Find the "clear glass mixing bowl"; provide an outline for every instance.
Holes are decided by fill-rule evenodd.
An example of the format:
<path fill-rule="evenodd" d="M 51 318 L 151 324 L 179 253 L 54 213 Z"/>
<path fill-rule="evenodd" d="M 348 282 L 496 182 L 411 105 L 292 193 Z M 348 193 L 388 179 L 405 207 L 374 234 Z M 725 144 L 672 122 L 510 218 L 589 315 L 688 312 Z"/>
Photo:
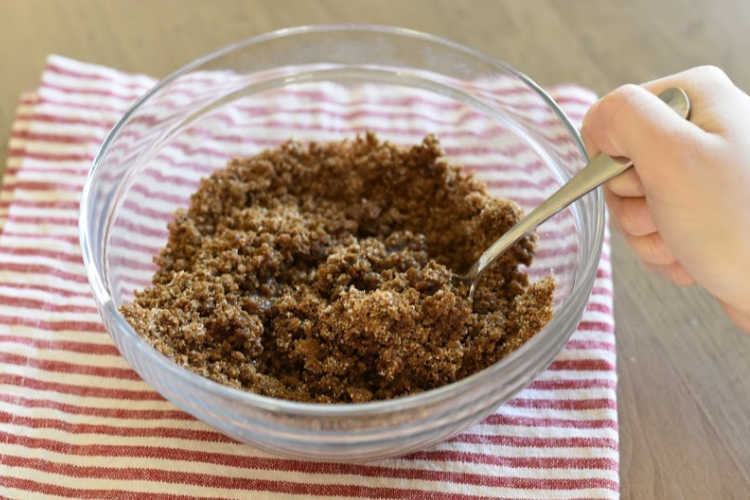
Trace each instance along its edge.
<path fill-rule="evenodd" d="M 434 132 L 443 144 L 448 160 L 472 171 L 487 182 L 494 194 L 515 200 L 527 211 L 569 178 L 586 160 L 577 132 L 557 105 L 530 79 L 502 63 L 476 51 L 435 37 L 403 29 L 368 26 L 315 26 L 278 31 L 233 45 L 195 61 L 158 84 L 131 108 L 109 134 L 95 160 L 81 199 L 80 238 L 87 273 L 103 320 L 124 358 L 148 383 L 177 406 L 232 437 L 278 454 L 333 460 L 365 460 L 393 456 L 429 446 L 483 418 L 526 385 L 561 351 L 580 319 L 594 281 L 605 227 L 601 192 L 593 192 L 539 228 L 538 256 L 528 272 L 535 279 L 552 273 L 557 281 L 553 318 L 545 328 L 514 353 L 481 372 L 453 384 L 400 399 L 360 404 L 307 404 L 269 398 L 223 386 L 180 367 L 145 343 L 117 310 L 149 281 L 154 268 L 151 258 L 166 241 L 166 225 L 175 209 L 186 205 L 200 178 L 225 165 L 229 157 L 250 155 L 293 137 L 300 140 L 338 140 L 368 129 L 399 145 L 419 142 L 425 133 Z"/>

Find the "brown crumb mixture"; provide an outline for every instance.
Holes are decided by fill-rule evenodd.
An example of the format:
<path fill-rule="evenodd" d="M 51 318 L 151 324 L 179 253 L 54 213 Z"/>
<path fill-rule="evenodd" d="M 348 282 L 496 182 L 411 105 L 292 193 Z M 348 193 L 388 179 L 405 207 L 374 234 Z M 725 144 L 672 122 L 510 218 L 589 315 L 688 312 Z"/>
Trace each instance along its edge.
<path fill-rule="evenodd" d="M 485 273 L 471 306 L 465 286 L 456 287 L 449 281 L 453 271 L 465 271 L 482 250 L 515 223 L 521 211 L 511 202 L 490 197 L 481 182 L 444 162 L 438 140 L 428 135 L 421 144 L 405 149 L 368 135 L 351 140 L 326 144 L 290 142 L 246 159 L 236 159 L 200 183 L 187 211 L 179 210 L 169 228 L 168 244 L 155 259 L 158 269 L 150 286 L 121 308 L 126 318 L 156 349 L 185 367 L 221 383 L 273 397 L 312 402 L 358 402 L 387 399 L 435 388 L 478 372 L 520 346 L 550 320 L 554 282 L 551 277 L 532 285 L 518 265 L 532 262 L 533 236 L 522 239 Z"/>

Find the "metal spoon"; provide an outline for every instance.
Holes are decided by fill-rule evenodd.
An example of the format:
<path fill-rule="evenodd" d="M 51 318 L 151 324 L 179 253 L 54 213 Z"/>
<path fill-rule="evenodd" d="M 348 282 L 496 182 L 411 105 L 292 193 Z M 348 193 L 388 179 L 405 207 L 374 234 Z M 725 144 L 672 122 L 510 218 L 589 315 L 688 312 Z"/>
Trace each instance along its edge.
<path fill-rule="evenodd" d="M 599 154 L 594 158 L 580 171 L 545 201 L 524 217 L 492 244 L 474 263 L 467 273 L 454 276 L 454 281 L 462 282 L 469 285 L 469 299 L 473 300 L 476 284 L 482 272 L 499 256 L 520 238 L 581 197 L 632 166 L 632 162 L 628 160 L 615 159 L 605 154 Z M 658 97 L 668 104 L 674 111 L 684 118 L 688 118 L 690 111 L 690 101 L 684 90 L 674 87 L 661 92 Z"/>

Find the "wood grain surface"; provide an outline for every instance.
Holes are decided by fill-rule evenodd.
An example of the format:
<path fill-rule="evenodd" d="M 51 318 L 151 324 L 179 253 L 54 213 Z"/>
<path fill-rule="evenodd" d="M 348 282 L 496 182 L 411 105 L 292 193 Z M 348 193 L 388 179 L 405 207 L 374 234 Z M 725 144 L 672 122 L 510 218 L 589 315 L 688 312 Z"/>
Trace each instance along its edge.
<path fill-rule="evenodd" d="M 740 87 L 750 91 L 750 4 L 747 0 L 701 1 L 676 0 L 596 1 L 435 1 L 204 1 L 48 1 L 0 0 L 0 140 L 3 156 L 19 93 L 36 85 L 46 54 L 53 53 L 161 77 L 196 57 L 237 40 L 282 27 L 302 24 L 351 22 L 400 25 L 437 34 L 479 49 L 512 64 L 543 84 L 570 82 L 582 84 L 602 93 L 624 82 L 639 82 L 695 65 L 711 63 L 723 67 Z M 622 494 L 623 499 L 750 499 L 750 337 L 732 326 L 712 299 L 697 288 L 678 289 L 645 272 L 619 236 L 613 237 L 617 321 Z M 748 263 L 738 264 L 738 272 L 747 272 Z"/>

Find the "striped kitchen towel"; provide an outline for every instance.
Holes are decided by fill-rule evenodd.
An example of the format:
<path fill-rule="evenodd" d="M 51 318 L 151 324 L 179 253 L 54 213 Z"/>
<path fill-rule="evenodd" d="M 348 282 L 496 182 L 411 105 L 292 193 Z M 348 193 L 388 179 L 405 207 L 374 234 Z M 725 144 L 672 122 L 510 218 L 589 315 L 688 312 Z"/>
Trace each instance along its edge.
<path fill-rule="evenodd" d="M 189 498 L 312 498 L 463 499 L 494 498 L 523 499 L 613 499 L 618 497 L 618 441 L 616 399 L 615 348 L 609 244 L 606 239 L 593 292 L 581 323 L 561 356 L 526 389 L 478 425 L 435 447 L 406 456 L 363 465 L 326 463 L 278 458 L 229 439 L 177 409 L 138 378 L 119 355 L 101 323 L 84 272 L 78 244 L 77 222 L 80 193 L 91 160 L 109 129 L 135 99 L 154 84 L 153 79 L 51 55 L 37 90 L 23 97 L 12 129 L 0 205 L 0 495 L 9 498 L 111 498 L 166 499 Z M 558 86 L 550 91 L 577 126 L 596 96 L 577 86 Z M 263 123 L 282 139 L 318 125 L 301 123 L 290 113 L 288 122 Z M 378 113 L 380 122 L 389 118 L 387 104 L 375 108 L 362 105 L 360 116 Z M 318 99 L 322 114 L 337 119 L 335 102 Z M 197 159 L 210 152 L 193 150 L 187 149 L 163 160 L 174 162 L 181 153 Z M 244 111 L 257 118 L 265 109 L 251 105 Z M 468 155 L 481 164 L 483 150 L 475 147 Z"/>

